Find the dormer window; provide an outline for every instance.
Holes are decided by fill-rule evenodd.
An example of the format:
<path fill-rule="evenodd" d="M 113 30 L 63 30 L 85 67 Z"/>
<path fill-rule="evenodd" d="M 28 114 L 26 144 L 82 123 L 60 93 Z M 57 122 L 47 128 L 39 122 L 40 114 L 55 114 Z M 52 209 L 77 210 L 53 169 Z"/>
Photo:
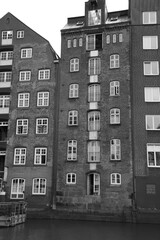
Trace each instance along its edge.
<path fill-rule="evenodd" d="M 92 10 L 88 12 L 88 26 L 99 25 L 101 24 L 101 9 L 95 9 L 97 10 Z"/>

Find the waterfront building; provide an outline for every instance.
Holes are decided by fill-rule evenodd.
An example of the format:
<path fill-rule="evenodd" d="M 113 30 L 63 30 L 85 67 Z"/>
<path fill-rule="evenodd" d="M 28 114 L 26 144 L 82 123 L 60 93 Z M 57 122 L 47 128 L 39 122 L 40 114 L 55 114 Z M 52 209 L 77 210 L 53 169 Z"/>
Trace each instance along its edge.
<path fill-rule="evenodd" d="M 136 204 L 138 208 L 149 209 L 160 209 L 160 164 L 160 139 L 159 135 L 160 125 L 160 94 L 159 71 L 159 60 L 160 52 L 159 48 L 160 42 L 159 38 L 160 28 L 160 0 L 130 0 L 130 14 L 132 27 L 131 30 L 131 48 L 132 52 L 131 57 L 131 67 L 132 99 L 132 123 L 133 143 L 134 175 Z"/>
<path fill-rule="evenodd" d="M 53 171 L 55 162 L 54 150 L 56 121 L 55 120 L 57 103 L 55 99 L 58 73 L 58 64 L 59 58 L 48 41 L 27 26 L 10 13 L 8 13 L 0 19 L 0 110 L 0 193 L 1 197 L 6 194 L 5 201 L 26 200 L 28 203 L 28 207 L 45 207 L 50 206 L 54 195 L 53 191 L 52 183 L 54 175 Z"/>
<path fill-rule="evenodd" d="M 108 13 L 105 0 L 89 0 L 85 5 L 85 16 L 69 18 L 67 23 L 61 32 L 62 45 L 61 46 L 61 72 L 59 110 L 58 149 L 57 179 L 56 206 L 58 210 L 76 211 L 83 212 L 116 213 L 128 212 L 132 205 L 133 182 L 132 159 L 131 124 L 130 80 L 130 27 L 129 10 Z"/>

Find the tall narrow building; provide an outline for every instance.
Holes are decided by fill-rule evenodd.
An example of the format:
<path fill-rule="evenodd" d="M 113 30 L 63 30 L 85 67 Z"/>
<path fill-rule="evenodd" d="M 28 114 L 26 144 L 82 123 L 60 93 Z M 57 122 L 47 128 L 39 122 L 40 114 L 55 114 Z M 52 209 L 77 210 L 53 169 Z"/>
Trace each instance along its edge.
<path fill-rule="evenodd" d="M 134 167 L 136 198 L 136 203 L 138 208 L 147 209 L 160 209 L 160 164 L 160 132 L 159 134 L 160 126 L 160 97 L 159 62 L 160 51 L 159 48 L 160 42 L 159 38 L 160 28 L 160 0 L 130 0 L 130 12 L 132 28 L 131 35 L 131 45 L 132 53 L 131 64 L 132 100 L 132 115 L 133 149 Z"/>
<path fill-rule="evenodd" d="M 105 0 L 89 0 L 85 5 L 85 16 L 69 18 L 67 23 L 61 32 L 62 41 L 61 50 L 61 71 L 60 94 L 58 154 L 57 177 L 57 194 L 56 201 L 57 209 L 61 210 L 85 212 L 112 213 L 122 214 L 130 211 L 132 204 L 131 198 L 133 191 L 132 151 L 131 144 L 131 114 L 130 91 L 130 55 L 129 51 L 130 31 L 130 23 L 128 14 L 128 10 L 116 12 L 108 12 L 106 6 Z"/>
<path fill-rule="evenodd" d="M 0 19 L 0 111 L 0 195 L 5 195 L 5 201 L 26 200 L 29 208 L 45 208 L 51 206 L 54 193 L 53 186 L 55 157 L 54 145 L 55 141 L 55 130 L 56 124 L 55 120 L 56 112 L 56 104 L 55 93 L 57 84 L 58 64 L 58 57 L 48 41 L 32 30 L 10 13 L 8 13 Z"/>

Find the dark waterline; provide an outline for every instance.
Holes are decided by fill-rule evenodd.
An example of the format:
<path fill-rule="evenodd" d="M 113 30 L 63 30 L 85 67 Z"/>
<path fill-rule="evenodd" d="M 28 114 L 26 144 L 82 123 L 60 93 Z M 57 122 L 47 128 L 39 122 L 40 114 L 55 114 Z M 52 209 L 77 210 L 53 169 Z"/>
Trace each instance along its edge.
<path fill-rule="evenodd" d="M 117 223 L 99 222 L 85 221 L 51 220 L 29 220 L 24 224 L 18 225 L 14 227 L 8 228 L 0 228 L 0 240 L 153 240 L 160 240 L 160 225 L 146 224 L 129 224 Z"/>

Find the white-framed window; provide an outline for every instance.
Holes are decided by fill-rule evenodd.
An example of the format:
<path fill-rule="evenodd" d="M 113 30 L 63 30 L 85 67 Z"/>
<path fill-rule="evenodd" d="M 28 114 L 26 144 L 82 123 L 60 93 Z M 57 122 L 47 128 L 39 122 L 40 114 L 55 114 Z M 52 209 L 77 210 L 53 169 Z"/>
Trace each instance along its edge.
<path fill-rule="evenodd" d="M 9 72 L 0 72 L 0 82 L 11 82 L 12 78 L 12 72 L 11 71 Z"/>
<path fill-rule="evenodd" d="M 50 78 L 50 69 L 42 69 L 38 71 L 38 80 L 49 80 Z"/>
<path fill-rule="evenodd" d="M 46 165 L 47 161 L 47 148 L 45 147 L 37 147 L 39 148 L 35 148 L 34 163 L 36 165 Z"/>
<path fill-rule="evenodd" d="M 86 38 L 86 50 L 90 50 L 89 51 L 102 49 L 102 34 L 89 34 L 91 35 L 87 35 Z"/>
<path fill-rule="evenodd" d="M 146 130 L 155 130 L 159 131 L 160 129 L 160 115 L 146 115 Z"/>
<path fill-rule="evenodd" d="M 110 110 L 110 124 L 120 124 L 120 109 L 116 108 L 114 108 Z"/>
<path fill-rule="evenodd" d="M 121 174 L 117 173 L 113 173 L 110 175 L 110 179 L 111 185 L 121 185 Z"/>
<path fill-rule="evenodd" d="M 24 58 L 32 58 L 32 48 L 23 48 L 25 49 L 21 49 L 21 56 L 22 60 Z"/>
<path fill-rule="evenodd" d="M 68 39 L 67 42 L 67 48 L 71 48 L 72 41 L 70 40 L 72 39 Z"/>
<path fill-rule="evenodd" d="M 144 71 L 144 75 L 159 75 L 159 61 L 147 61 L 143 62 Z"/>
<path fill-rule="evenodd" d="M 25 165 L 26 161 L 26 148 L 15 148 L 14 153 L 14 165 Z"/>
<path fill-rule="evenodd" d="M 74 126 L 78 125 L 78 111 L 74 110 L 70 111 L 69 110 L 68 117 L 68 125 L 70 126 Z"/>
<path fill-rule="evenodd" d="M 35 195 L 45 195 L 46 193 L 47 180 L 44 178 L 34 178 L 33 181 L 32 190 L 32 194 Z"/>
<path fill-rule="evenodd" d="M 110 96 L 120 96 L 120 82 L 118 81 L 114 81 L 110 82 Z"/>
<path fill-rule="evenodd" d="M 113 34 L 113 43 L 116 43 L 117 39 L 117 38 L 116 34 Z"/>
<path fill-rule="evenodd" d="M 112 139 L 110 142 L 110 160 L 121 160 L 121 143 L 119 139 Z"/>
<path fill-rule="evenodd" d="M 25 179 L 21 178 L 14 178 L 13 180 L 12 178 L 11 189 L 11 193 L 10 198 L 13 199 L 24 199 L 25 183 Z"/>
<path fill-rule="evenodd" d="M 14 38 L 13 37 L 13 31 L 12 30 L 10 31 L 2 31 L 2 40 L 6 40 Z"/>
<path fill-rule="evenodd" d="M 74 173 L 67 173 L 66 176 L 66 184 L 76 184 L 76 174 Z"/>
<path fill-rule="evenodd" d="M 73 58 L 75 59 L 71 59 L 70 62 L 70 72 L 75 72 L 79 71 L 79 59 L 77 58 Z"/>
<path fill-rule="evenodd" d="M 100 195 L 100 175 L 97 173 L 91 173 L 87 175 L 87 194 L 90 195 Z"/>
<path fill-rule="evenodd" d="M 48 132 L 48 118 L 40 118 L 36 119 L 36 134 L 47 134 Z"/>
<path fill-rule="evenodd" d="M 19 93 L 18 96 L 18 107 L 29 107 L 29 100 L 30 94 L 28 93 Z"/>
<path fill-rule="evenodd" d="M 90 60 L 89 58 L 89 63 L 88 74 L 91 75 L 99 75 L 101 72 L 101 59 L 99 58 L 91 58 Z"/>
<path fill-rule="evenodd" d="M 148 143 L 147 146 L 147 159 L 148 167 L 160 167 L 160 143 Z"/>
<path fill-rule="evenodd" d="M 8 108 L 10 104 L 10 95 L 0 95 L 0 108 Z"/>
<path fill-rule="evenodd" d="M 142 20 L 143 24 L 157 24 L 157 12 L 155 11 L 151 11 L 149 12 L 148 10 L 147 12 L 144 12 L 142 13 L 143 19 L 142 18 L 143 22 Z"/>
<path fill-rule="evenodd" d="M 77 39 L 73 39 L 73 46 L 74 48 L 77 47 Z"/>
<path fill-rule="evenodd" d="M 83 45 L 83 38 L 79 38 L 79 47 L 82 47 Z"/>
<path fill-rule="evenodd" d="M 31 71 L 20 71 L 19 76 L 19 81 L 30 81 L 31 79 Z"/>
<path fill-rule="evenodd" d="M 110 35 L 107 35 L 106 38 L 106 43 L 109 44 L 110 44 Z"/>
<path fill-rule="evenodd" d="M 18 30 L 17 33 L 17 37 L 18 39 L 23 38 L 24 38 L 24 30 Z"/>
<path fill-rule="evenodd" d="M 5 60 L 12 60 L 13 58 L 13 51 L 2 51 L 4 52 L 0 52 L 0 60 L 4 61 Z"/>
<path fill-rule="evenodd" d="M 21 135 L 26 134 L 24 135 L 28 134 L 28 119 L 19 119 L 17 120 L 16 133 L 17 135 Z"/>
<path fill-rule="evenodd" d="M 70 161 L 76 161 L 77 159 L 77 141 L 75 140 L 70 140 L 68 141 L 67 154 L 67 160 Z"/>
<path fill-rule="evenodd" d="M 143 36 L 143 49 L 158 49 L 158 36 Z"/>
<path fill-rule="evenodd" d="M 88 11 L 88 26 L 99 25 L 101 24 L 101 9 L 98 9 L 94 10 Z"/>
<path fill-rule="evenodd" d="M 115 68 L 119 68 L 120 67 L 120 63 L 119 56 L 118 54 L 113 54 L 115 55 L 111 55 L 110 58 L 110 67 L 111 69 Z"/>
<path fill-rule="evenodd" d="M 100 112 L 98 111 L 92 111 L 88 113 L 88 131 L 99 131 L 100 129 Z"/>
<path fill-rule="evenodd" d="M 69 98 L 78 98 L 79 96 L 79 84 L 73 84 L 69 85 Z"/>
<path fill-rule="evenodd" d="M 98 84 L 91 84 L 93 85 L 89 85 L 88 88 L 88 102 L 99 102 L 100 100 L 100 85 Z"/>
<path fill-rule="evenodd" d="M 119 35 L 119 42 L 123 42 L 123 34 L 121 32 Z"/>
<path fill-rule="evenodd" d="M 100 142 L 98 141 L 89 141 L 88 144 L 88 162 L 100 162 Z"/>
<path fill-rule="evenodd" d="M 145 87 L 144 90 L 145 98 L 145 102 L 160 102 L 160 87 Z"/>
<path fill-rule="evenodd" d="M 49 106 L 49 92 L 38 92 L 37 95 L 37 106 Z"/>

